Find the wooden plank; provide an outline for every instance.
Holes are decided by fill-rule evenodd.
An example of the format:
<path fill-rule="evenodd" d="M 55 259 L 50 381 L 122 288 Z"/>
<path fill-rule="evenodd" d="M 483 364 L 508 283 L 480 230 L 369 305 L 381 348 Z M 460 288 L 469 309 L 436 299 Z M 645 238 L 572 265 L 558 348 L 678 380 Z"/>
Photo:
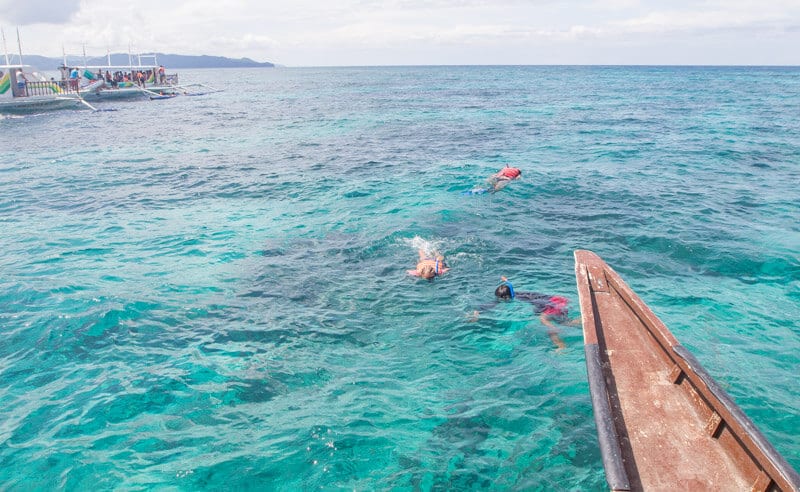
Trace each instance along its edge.
<path fill-rule="evenodd" d="M 724 422 L 722 418 L 716 411 L 712 411 L 711 417 L 708 420 L 706 427 L 706 433 L 711 436 L 716 438 L 719 434 L 720 429 Z"/>

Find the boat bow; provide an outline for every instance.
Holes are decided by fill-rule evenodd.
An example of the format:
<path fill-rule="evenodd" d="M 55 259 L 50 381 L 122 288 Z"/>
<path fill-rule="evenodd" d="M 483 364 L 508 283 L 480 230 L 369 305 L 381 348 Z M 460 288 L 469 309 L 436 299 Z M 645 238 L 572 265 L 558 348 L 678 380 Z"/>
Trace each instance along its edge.
<path fill-rule="evenodd" d="M 582 317 L 588 378 L 601 452 L 608 485 L 613 490 L 715 490 L 800 491 L 800 477 L 735 403 L 647 306 L 600 257 L 589 251 L 577 250 L 575 254 L 575 269 Z"/>

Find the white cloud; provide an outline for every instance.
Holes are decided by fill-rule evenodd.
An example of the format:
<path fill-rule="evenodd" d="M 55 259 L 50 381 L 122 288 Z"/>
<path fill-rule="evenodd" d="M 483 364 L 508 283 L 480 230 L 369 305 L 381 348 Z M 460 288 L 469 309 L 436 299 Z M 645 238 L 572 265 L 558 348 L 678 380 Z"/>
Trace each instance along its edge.
<path fill-rule="evenodd" d="M 800 43 L 800 3 L 796 0 L 772 0 L 765 2 L 745 0 L 676 0 L 669 2 L 646 0 L 347 0 L 338 1 L 300 0 L 289 2 L 242 0 L 175 0 L 150 8 L 117 0 L 69 0 L 59 3 L 36 0 L 0 0 L 0 25 L 15 25 L 18 19 L 28 19 L 21 30 L 27 53 L 59 55 L 63 43 L 71 53 L 86 47 L 93 54 L 104 54 L 107 48 L 116 51 L 152 51 L 244 57 L 292 65 L 428 63 L 491 63 L 498 59 L 505 63 L 539 63 L 545 53 L 548 63 L 606 62 L 610 52 L 615 62 L 635 61 L 645 43 L 654 64 L 669 45 L 669 62 L 675 62 L 675 42 L 697 47 L 707 43 L 710 35 L 729 47 L 730 58 L 735 60 L 738 52 L 758 53 L 759 44 L 742 51 L 743 41 L 771 43 L 763 46 L 760 63 L 800 61 L 800 50 L 789 48 Z"/>
<path fill-rule="evenodd" d="M 80 0 L 61 0 L 57 1 L 45 0 L 0 0 L 0 18 L 16 25 L 22 25 L 38 23 L 49 23 L 58 24 L 66 22 L 80 9 Z"/>
<path fill-rule="evenodd" d="M 626 20 L 615 23 L 622 31 L 648 33 L 679 32 L 683 31 L 696 32 L 712 32 L 724 29 L 748 29 L 759 31 L 770 27 L 779 28 L 783 19 L 769 12 L 744 12 L 727 9 L 723 11 L 711 11 L 687 13 L 682 11 L 653 12 L 641 17 Z"/>

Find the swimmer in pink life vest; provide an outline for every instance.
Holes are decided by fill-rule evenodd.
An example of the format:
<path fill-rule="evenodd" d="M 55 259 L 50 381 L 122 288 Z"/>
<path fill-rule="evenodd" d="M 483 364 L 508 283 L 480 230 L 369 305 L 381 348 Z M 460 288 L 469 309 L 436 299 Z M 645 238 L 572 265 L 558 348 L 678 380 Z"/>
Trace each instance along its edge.
<path fill-rule="evenodd" d="M 414 270 L 407 270 L 408 274 L 430 280 L 437 276 L 440 276 L 449 270 L 442 255 L 437 253 L 428 255 L 424 249 L 419 249 L 419 260 Z"/>
<path fill-rule="evenodd" d="M 567 347 L 559 337 L 558 330 L 554 323 L 569 326 L 575 326 L 580 324 L 580 318 L 570 319 L 567 306 L 568 299 L 561 296 L 554 296 L 533 292 L 527 292 L 515 291 L 510 281 L 505 277 L 501 277 L 502 283 L 495 289 L 495 296 L 500 300 L 519 300 L 530 303 L 533 307 L 534 313 L 539 315 L 540 322 L 548 328 L 548 335 L 559 351 Z M 496 301 L 492 304 L 481 306 L 479 310 L 487 310 L 496 306 L 499 301 Z M 480 311 L 476 310 L 472 313 L 471 321 L 477 321 Z"/>
<path fill-rule="evenodd" d="M 521 170 L 518 168 L 507 166 L 488 178 L 487 183 L 489 187 L 489 191 L 493 192 L 498 191 L 503 188 L 513 180 L 518 179 L 521 175 Z"/>

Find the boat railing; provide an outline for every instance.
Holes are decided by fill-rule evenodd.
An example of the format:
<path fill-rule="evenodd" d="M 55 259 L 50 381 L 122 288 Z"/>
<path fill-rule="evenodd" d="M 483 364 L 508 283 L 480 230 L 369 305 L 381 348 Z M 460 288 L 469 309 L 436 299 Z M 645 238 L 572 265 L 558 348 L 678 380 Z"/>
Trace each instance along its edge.
<path fill-rule="evenodd" d="M 70 80 L 52 80 L 48 81 L 30 81 L 25 83 L 23 88 L 19 89 L 17 97 L 34 96 L 49 96 L 63 94 L 79 94 L 84 91 L 89 89 L 82 87 Z"/>
<path fill-rule="evenodd" d="M 71 92 L 66 84 L 63 84 L 59 81 L 29 81 L 24 84 L 24 92 L 19 95 L 24 96 L 40 96 L 60 94 L 67 92 Z"/>

